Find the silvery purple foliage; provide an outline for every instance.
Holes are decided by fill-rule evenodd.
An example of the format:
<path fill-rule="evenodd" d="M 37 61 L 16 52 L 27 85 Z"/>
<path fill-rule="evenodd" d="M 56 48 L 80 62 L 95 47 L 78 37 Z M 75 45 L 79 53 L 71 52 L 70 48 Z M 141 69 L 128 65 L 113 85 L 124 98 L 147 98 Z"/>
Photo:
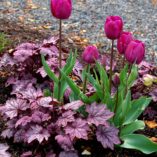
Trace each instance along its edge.
<path fill-rule="evenodd" d="M 29 109 L 29 104 L 27 104 L 26 100 L 20 99 L 9 99 L 11 100 L 7 100 L 5 107 L 5 109 L 1 111 L 5 113 L 5 115 L 11 119 L 17 116 L 19 111 L 25 111 L 28 107 Z"/>
<path fill-rule="evenodd" d="M 48 140 L 50 136 L 50 135 L 47 129 L 44 129 L 42 126 L 36 125 L 32 126 L 31 126 L 28 131 L 27 131 L 25 136 L 26 136 L 28 144 L 29 143 L 30 143 L 35 140 L 36 140 L 40 141 L 38 142 L 41 143 L 45 140 L 48 141 Z"/>
<path fill-rule="evenodd" d="M 157 89 L 155 89 L 148 95 L 152 96 L 153 101 L 156 102 L 157 102 Z"/>
<path fill-rule="evenodd" d="M 32 157 L 32 155 L 33 155 L 31 151 L 26 151 L 28 152 L 24 152 L 20 157 Z"/>
<path fill-rule="evenodd" d="M 61 147 L 62 148 L 67 151 L 75 149 L 73 147 L 73 141 L 71 140 L 69 135 L 58 135 L 54 138 L 58 141 L 57 142 Z"/>
<path fill-rule="evenodd" d="M 88 125 L 87 122 L 88 121 L 83 120 L 80 118 L 79 118 L 75 120 L 76 121 L 71 124 L 72 125 L 67 125 L 65 128 L 65 133 L 69 135 L 72 141 L 74 138 L 82 139 L 86 139 L 87 141 L 88 137 L 88 131 L 90 130 Z"/>
<path fill-rule="evenodd" d="M 106 127 L 102 125 L 99 125 L 96 132 L 96 136 L 98 141 L 102 144 L 104 148 L 109 148 L 113 150 L 114 148 L 114 144 L 120 144 L 120 141 L 118 137 L 118 131 L 119 133 L 118 129 L 113 126 L 110 126 Z"/>
<path fill-rule="evenodd" d="M 0 157 L 11 157 L 11 154 L 7 152 L 7 151 L 9 147 L 5 144 L 0 144 Z"/>
<path fill-rule="evenodd" d="M 44 40 L 43 44 L 26 43 L 19 45 L 17 48 L 13 50 L 12 54 L 4 54 L 0 60 L 0 70 L 8 66 L 15 69 L 15 74 L 9 77 L 5 85 L 12 87 L 11 96 L 12 98 L 8 99 L 4 105 L 0 107 L 0 111 L 3 117 L 6 122 L 6 127 L 3 131 L 1 135 L 4 138 L 10 138 L 17 142 L 25 143 L 27 145 L 31 145 L 35 142 L 44 147 L 46 144 L 53 145 L 53 143 L 58 144 L 64 151 L 60 153 L 59 157 L 78 157 L 78 156 L 74 149 L 75 142 L 79 139 L 83 139 L 88 140 L 89 134 L 95 137 L 95 129 L 101 124 L 106 126 L 108 124 L 107 120 L 113 116 L 113 113 L 106 109 L 105 105 L 101 104 L 96 104 L 87 105 L 86 111 L 88 115 L 87 117 L 83 117 L 77 110 L 85 104 L 81 100 L 73 101 L 64 105 L 65 106 L 60 106 L 56 100 L 51 97 L 45 97 L 43 93 L 43 89 L 47 88 L 52 91 L 54 85 L 52 81 L 47 77 L 47 75 L 43 69 L 40 58 L 40 54 L 44 54 L 48 64 L 50 65 L 52 71 L 57 75 L 58 73 L 58 49 L 56 45 L 58 38 L 53 37 L 48 40 Z M 79 61 L 76 61 L 76 64 L 73 70 L 74 75 L 81 79 L 81 73 L 83 66 Z M 22 153 L 21 157 L 27 157 L 32 156 L 32 151 Z M 53 153 L 53 151 L 46 154 L 46 157 L 54 157 L 58 155 L 54 155 L 55 149 Z M 93 92 L 93 88 L 89 84 L 88 86 L 89 95 Z M 33 156 L 36 157 L 42 156 L 40 152 L 36 152 Z M 67 91 L 66 96 L 68 103 L 69 101 L 68 96 L 69 98 L 70 91 Z M 63 56 L 62 65 L 66 64 L 66 59 Z"/>
<path fill-rule="evenodd" d="M 74 115 L 74 112 L 69 110 L 69 111 L 64 112 L 62 115 L 62 117 L 59 117 L 56 123 L 58 126 L 62 126 L 63 127 L 67 126 L 68 123 L 76 121 L 75 120 L 75 119 L 73 115 Z"/>
<path fill-rule="evenodd" d="M 107 120 L 111 118 L 114 114 L 115 113 L 110 112 L 106 107 L 104 104 L 98 104 L 94 103 L 92 104 L 87 106 L 86 108 L 87 114 L 88 112 L 88 116 L 87 120 L 89 124 L 95 124 L 96 126 L 103 125 L 107 126 L 108 125 Z"/>

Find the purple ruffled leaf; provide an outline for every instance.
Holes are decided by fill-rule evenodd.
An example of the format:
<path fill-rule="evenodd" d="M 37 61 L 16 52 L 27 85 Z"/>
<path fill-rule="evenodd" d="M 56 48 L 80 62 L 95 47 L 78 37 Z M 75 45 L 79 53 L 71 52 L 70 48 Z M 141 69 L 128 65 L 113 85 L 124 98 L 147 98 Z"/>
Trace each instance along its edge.
<path fill-rule="evenodd" d="M 108 72 L 110 69 L 110 57 L 106 55 L 105 55 L 100 59 L 100 63 L 104 66 L 105 66 L 105 68 Z M 116 66 L 116 62 L 114 61 L 113 60 L 112 70 L 114 70 Z"/>
<path fill-rule="evenodd" d="M 0 144 L 0 157 L 11 157 L 11 154 L 6 151 L 9 149 L 9 148 L 10 147 L 5 144 Z"/>
<path fill-rule="evenodd" d="M 32 157 L 33 153 L 30 151 L 26 151 L 28 152 L 24 152 L 20 157 Z"/>
<path fill-rule="evenodd" d="M 27 132 L 26 134 L 27 142 L 30 143 L 35 140 L 36 140 L 40 143 L 42 143 L 45 139 L 47 141 L 50 136 L 49 132 L 47 131 L 49 130 L 47 130 L 42 127 L 38 125 L 34 125 L 36 126 L 31 126 L 31 127 Z"/>
<path fill-rule="evenodd" d="M 26 116 L 25 116 L 21 118 L 16 122 L 15 127 L 16 128 L 19 126 L 24 126 L 31 122 L 32 121 L 32 117 Z"/>
<path fill-rule="evenodd" d="M 86 139 L 86 140 L 88 139 L 88 135 L 89 127 L 86 121 L 79 118 L 75 120 L 76 121 L 71 124 L 72 125 L 67 125 L 67 127 L 65 127 L 65 131 L 67 135 L 68 134 L 72 140 L 76 137 L 76 138 L 81 139 Z"/>
<path fill-rule="evenodd" d="M 58 135 L 54 138 L 56 139 L 58 144 L 60 145 L 62 149 L 66 150 L 66 151 L 74 149 L 73 146 L 73 145 L 72 141 L 68 135 Z"/>
<path fill-rule="evenodd" d="M 54 57 L 58 57 L 59 52 L 58 54 L 58 48 L 56 46 L 52 46 L 50 47 L 41 47 L 40 50 L 40 54 L 47 55 L 51 57 L 53 56 Z"/>
<path fill-rule="evenodd" d="M 149 95 L 151 96 L 154 102 L 157 102 L 157 88 L 155 89 L 151 92 L 150 93 Z"/>
<path fill-rule="evenodd" d="M 51 118 L 52 117 L 48 114 L 46 114 L 44 113 L 39 111 L 35 111 L 32 115 L 31 119 L 32 119 L 33 122 L 38 123 L 39 123 L 50 120 Z"/>
<path fill-rule="evenodd" d="M 33 55 L 33 51 L 31 50 L 20 49 L 14 52 L 14 59 L 18 61 L 19 62 L 23 62 L 31 56 Z"/>
<path fill-rule="evenodd" d="M 37 45 L 33 43 L 23 43 L 16 47 L 16 50 L 22 50 L 20 49 L 29 50 L 33 50 L 38 48 L 38 45 Z"/>
<path fill-rule="evenodd" d="M 51 44 L 55 45 L 57 42 L 59 38 L 57 37 L 51 37 L 50 39 L 46 40 L 43 41 L 43 43 L 44 45 Z"/>
<path fill-rule="evenodd" d="M 1 57 L 0 58 L 0 68 L 3 67 L 5 67 L 9 65 L 12 66 L 16 64 L 16 61 L 7 53 L 6 53 Z"/>
<path fill-rule="evenodd" d="M 9 138 L 13 137 L 14 134 L 14 130 L 12 129 L 7 129 L 3 131 L 2 130 L 1 136 L 4 138 Z"/>
<path fill-rule="evenodd" d="M 119 130 L 116 128 L 112 126 L 104 127 L 106 126 L 101 125 L 99 126 L 98 127 L 96 133 L 97 140 L 102 144 L 104 148 L 109 148 L 113 150 L 114 148 L 114 144 L 120 144 L 120 141 L 118 135 Z"/>
<path fill-rule="evenodd" d="M 56 123 L 58 126 L 62 126 L 63 127 L 68 126 L 66 125 L 70 122 L 74 122 L 75 120 L 74 115 L 73 117 L 74 113 L 74 112 L 69 110 L 69 111 L 63 113 L 61 118 L 60 116 Z"/>
<path fill-rule="evenodd" d="M 22 141 L 26 142 L 26 135 L 25 137 L 26 133 L 25 129 L 21 129 L 17 131 L 14 135 L 14 142 L 24 142 Z"/>
<path fill-rule="evenodd" d="M 78 101 L 74 101 L 63 106 L 63 109 L 68 110 L 72 109 L 70 110 L 76 110 L 80 108 L 84 103 L 80 100 L 76 100 Z"/>
<path fill-rule="evenodd" d="M 52 109 L 53 107 L 54 106 L 50 104 L 52 101 L 52 97 L 41 97 L 43 98 L 39 98 L 38 101 L 38 105 L 43 107 L 50 108 Z"/>
<path fill-rule="evenodd" d="M 89 124 L 95 124 L 97 126 L 102 124 L 103 125 L 108 125 L 107 120 L 111 118 L 114 114 L 115 113 L 110 112 L 106 107 L 104 104 L 98 104 L 94 103 L 90 105 L 89 104 L 86 108 L 87 113 L 88 111 L 88 116 L 87 120 Z"/>
<path fill-rule="evenodd" d="M 17 116 L 19 112 L 19 111 L 23 111 L 27 109 L 28 107 L 29 109 L 29 106 L 26 102 L 25 100 L 21 99 L 11 99 L 7 101 L 5 107 L 5 113 L 7 116 L 8 117 L 11 119 Z"/>

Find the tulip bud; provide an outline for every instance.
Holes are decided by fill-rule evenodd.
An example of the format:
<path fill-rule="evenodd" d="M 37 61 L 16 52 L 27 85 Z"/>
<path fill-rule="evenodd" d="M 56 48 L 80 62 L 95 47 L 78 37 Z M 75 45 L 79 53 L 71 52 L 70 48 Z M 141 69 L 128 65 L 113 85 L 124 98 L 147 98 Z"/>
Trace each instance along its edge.
<path fill-rule="evenodd" d="M 91 63 L 95 63 L 95 60 L 97 60 L 99 56 L 99 53 L 96 47 L 94 46 L 87 46 L 82 55 L 82 59 L 87 63 L 90 64 Z"/>
<path fill-rule="evenodd" d="M 131 41 L 133 40 L 132 34 L 129 32 L 123 32 L 119 38 L 117 42 L 117 48 L 119 53 L 121 54 L 125 54 L 126 49 L 128 45 L 130 42 Z"/>
<path fill-rule="evenodd" d="M 112 40 L 118 39 L 120 37 L 123 27 L 123 22 L 121 17 L 117 16 L 108 16 L 104 25 L 105 32 L 107 37 L 108 38 Z"/>
<path fill-rule="evenodd" d="M 72 4 L 71 0 L 51 0 L 51 4 L 50 4 L 52 15 L 58 19 L 64 20 L 62 19 L 68 19 L 70 17 L 72 9 Z"/>
<path fill-rule="evenodd" d="M 133 63 L 140 64 L 140 63 L 143 59 L 145 54 L 145 47 L 144 43 L 138 40 L 132 40 L 129 44 L 126 50 L 125 55 L 126 60 L 130 63 L 133 64 Z"/>
<path fill-rule="evenodd" d="M 120 83 L 119 73 L 118 75 L 117 72 L 114 76 L 113 81 L 115 87 L 118 87 Z"/>

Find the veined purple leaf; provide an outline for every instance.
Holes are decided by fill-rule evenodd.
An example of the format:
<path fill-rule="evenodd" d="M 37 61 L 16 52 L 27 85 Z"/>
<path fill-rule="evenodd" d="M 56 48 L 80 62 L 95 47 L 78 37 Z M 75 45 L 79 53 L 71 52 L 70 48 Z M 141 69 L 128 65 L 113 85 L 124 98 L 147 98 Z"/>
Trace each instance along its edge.
<path fill-rule="evenodd" d="M 53 109 L 53 105 L 50 104 L 51 101 L 52 103 L 52 97 L 41 97 L 43 98 L 39 98 L 38 101 L 38 105 L 44 107 Z"/>
<path fill-rule="evenodd" d="M 151 92 L 150 93 L 149 95 L 152 96 L 153 101 L 156 102 L 157 102 L 157 88 L 155 89 Z"/>
<path fill-rule="evenodd" d="M 26 151 L 28 152 L 24 152 L 20 157 L 32 157 L 33 153 L 30 151 Z"/>
<path fill-rule="evenodd" d="M 67 125 L 67 127 L 65 127 L 65 131 L 67 135 L 68 134 L 72 140 L 76 137 L 76 138 L 81 139 L 86 139 L 86 140 L 88 139 L 88 135 L 89 127 L 86 121 L 79 118 L 75 120 L 76 121 L 71 124 L 72 125 Z"/>
<path fill-rule="evenodd" d="M 1 136 L 4 138 L 9 138 L 13 137 L 14 134 L 14 130 L 12 129 L 7 129 L 3 131 L 2 130 Z"/>
<path fill-rule="evenodd" d="M 35 111 L 32 115 L 31 119 L 32 119 L 33 122 L 39 123 L 50 120 L 51 118 L 52 117 L 48 114 L 46 114 L 44 113 L 39 111 Z"/>
<path fill-rule="evenodd" d="M 76 110 L 80 108 L 84 103 L 80 100 L 76 100 L 78 101 L 72 101 L 72 102 L 67 104 L 62 107 L 66 110 L 72 109 L 70 110 Z"/>
<path fill-rule="evenodd" d="M 104 104 L 100 104 L 92 103 L 92 104 L 87 106 L 86 109 L 87 113 L 88 111 L 88 116 L 87 120 L 89 124 L 95 124 L 97 126 L 101 124 L 104 125 L 108 125 L 107 120 L 111 118 L 114 114 L 115 113 L 110 112 L 106 107 Z"/>
<path fill-rule="evenodd" d="M 79 157 L 77 153 L 78 152 L 72 151 L 64 151 L 60 153 L 59 156 L 60 157 Z"/>
<path fill-rule="evenodd" d="M 5 144 L 0 144 L 0 157 L 11 157 L 11 154 L 6 151 L 9 149 L 9 148 L 10 147 Z"/>
<path fill-rule="evenodd" d="M 118 129 L 112 126 L 104 127 L 106 126 L 100 125 L 99 125 L 96 132 L 96 136 L 98 141 L 102 144 L 104 148 L 109 148 L 113 150 L 114 148 L 114 144 L 120 144 L 120 141 L 118 135 L 118 131 L 119 133 Z"/>
<path fill-rule="evenodd" d="M 68 126 L 66 125 L 70 122 L 74 122 L 75 120 L 73 114 L 74 116 L 74 112 L 69 110 L 69 111 L 64 112 L 62 115 L 62 117 L 59 117 L 59 118 L 56 123 L 58 126 L 62 126 L 63 127 Z"/>
<path fill-rule="evenodd" d="M 29 100 L 31 102 L 35 101 L 39 98 L 43 96 L 43 94 L 41 90 L 41 89 L 38 88 L 37 91 L 33 86 L 26 89 L 26 90 L 22 92 L 22 97 Z"/>
<path fill-rule="evenodd" d="M 52 37 L 49 39 L 48 40 L 44 40 L 43 43 L 44 45 L 49 44 L 53 44 L 54 46 L 57 42 L 59 38 L 56 36 L 57 37 Z"/>
<path fill-rule="evenodd" d="M 31 56 L 33 55 L 33 51 L 31 50 L 20 49 L 14 52 L 14 59 L 19 62 L 23 62 Z"/>
<path fill-rule="evenodd" d="M 110 68 L 110 56 L 105 55 L 100 59 L 100 63 L 104 66 L 106 67 L 104 68 L 108 71 Z M 114 70 L 116 66 L 116 62 L 114 60 L 113 63 L 112 70 Z"/>
<path fill-rule="evenodd" d="M 32 121 L 32 117 L 26 116 L 25 116 L 21 118 L 16 122 L 15 127 L 16 129 L 20 124 L 20 126 L 24 126 L 31 122 Z"/>
<path fill-rule="evenodd" d="M 24 142 L 22 141 L 26 142 L 26 136 L 25 138 L 26 131 L 23 129 L 21 129 L 17 131 L 14 136 L 14 142 Z"/>
<path fill-rule="evenodd" d="M 31 126 L 31 128 L 26 132 L 27 142 L 30 143 L 35 140 L 36 140 L 40 143 L 42 143 L 45 139 L 47 141 L 50 136 L 49 132 L 47 131 L 49 130 L 47 130 L 42 127 L 38 125 L 34 125 L 36 126 Z"/>
<path fill-rule="evenodd" d="M 66 150 L 66 151 L 74 149 L 73 146 L 73 145 L 72 141 L 68 135 L 58 135 L 54 137 L 56 138 L 54 139 L 56 139 L 58 144 L 60 145 L 62 149 Z"/>
<path fill-rule="evenodd" d="M 16 61 L 7 53 L 6 53 L 1 57 L 0 58 L 0 69 L 2 67 L 6 67 L 7 65 L 11 65 L 12 66 L 16 64 Z"/>
<path fill-rule="evenodd" d="M 81 79 L 82 79 L 82 74 L 81 74 L 83 67 L 83 66 L 77 59 L 75 65 L 73 69 L 73 73 Z"/>
<path fill-rule="evenodd" d="M 51 46 L 49 47 L 41 47 L 40 50 L 40 54 L 47 55 L 51 57 L 53 56 L 54 57 L 58 57 L 59 53 L 58 52 L 58 48 L 55 46 Z"/>
<path fill-rule="evenodd" d="M 145 61 L 142 61 L 138 66 L 139 69 L 138 72 L 140 75 L 148 74 L 150 71 L 154 71 L 152 70 L 156 67 L 155 66 Z"/>
<path fill-rule="evenodd" d="M 11 119 L 17 116 L 19 111 L 21 110 L 22 111 L 27 110 L 25 109 L 29 108 L 29 106 L 26 102 L 25 100 L 19 99 L 11 99 L 7 101 L 5 107 L 5 114 Z"/>
<path fill-rule="evenodd" d="M 20 49 L 27 50 L 33 50 L 39 47 L 37 46 L 39 45 L 37 45 L 33 43 L 23 43 L 16 47 L 16 50 L 22 50 Z"/>

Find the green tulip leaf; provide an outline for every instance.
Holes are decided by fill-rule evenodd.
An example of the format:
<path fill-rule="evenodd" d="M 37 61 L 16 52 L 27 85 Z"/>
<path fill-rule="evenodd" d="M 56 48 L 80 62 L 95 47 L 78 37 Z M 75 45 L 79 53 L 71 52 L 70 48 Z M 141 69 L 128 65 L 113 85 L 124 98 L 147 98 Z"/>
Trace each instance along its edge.
<path fill-rule="evenodd" d="M 42 56 L 41 54 L 41 58 L 44 69 L 47 74 L 54 82 L 58 83 L 59 80 L 58 79 L 52 71 L 48 64 L 47 64 L 45 59 L 43 54 Z"/>
<path fill-rule="evenodd" d="M 120 138 L 125 142 L 121 145 L 121 147 L 129 149 L 133 149 L 138 150 L 144 153 L 145 154 L 150 154 L 156 152 L 157 152 L 157 143 L 152 142 L 149 138 L 143 135 L 137 134 L 130 134 L 126 135 Z"/>
<path fill-rule="evenodd" d="M 133 122 L 124 126 L 121 130 L 120 133 L 120 137 L 124 136 L 125 135 L 134 133 L 134 131 L 140 130 L 144 129 L 145 125 L 145 123 L 144 122 L 140 120 L 137 120 Z"/>
<path fill-rule="evenodd" d="M 138 71 L 137 66 L 133 65 L 130 73 L 128 79 L 128 87 L 130 88 L 136 79 L 138 75 Z"/>
<path fill-rule="evenodd" d="M 135 100 L 132 101 L 131 106 L 131 110 L 130 108 L 126 114 L 126 116 L 124 124 L 128 124 L 135 121 L 145 109 L 149 104 L 151 100 L 151 98 L 141 97 L 139 99 Z"/>

